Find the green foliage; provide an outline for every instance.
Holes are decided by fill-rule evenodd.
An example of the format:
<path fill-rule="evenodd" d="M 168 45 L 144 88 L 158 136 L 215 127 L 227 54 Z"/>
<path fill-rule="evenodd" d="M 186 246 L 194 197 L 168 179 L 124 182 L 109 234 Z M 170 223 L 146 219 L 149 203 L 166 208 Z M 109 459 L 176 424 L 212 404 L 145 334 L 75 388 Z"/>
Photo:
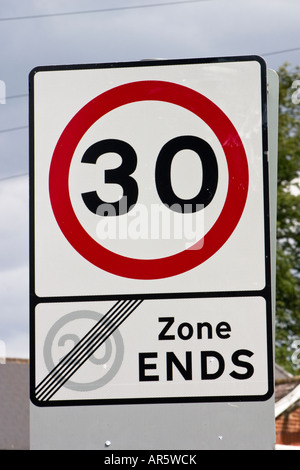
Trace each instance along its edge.
<path fill-rule="evenodd" d="M 275 356 L 276 362 L 292 373 L 300 374 L 300 365 L 290 359 L 295 349 L 293 343 L 295 339 L 300 341 L 300 190 L 298 179 L 300 175 L 300 102 L 298 105 L 293 98 L 296 89 L 292 87 L 296 80 L 300 80 L 300 70 L 299 66 L 290 72 L 288 64 L 284 64 L 278 71 L 280 87 L 279 96 L 278 159 L 277 239 L 276 306 L 276 327 Z"/>

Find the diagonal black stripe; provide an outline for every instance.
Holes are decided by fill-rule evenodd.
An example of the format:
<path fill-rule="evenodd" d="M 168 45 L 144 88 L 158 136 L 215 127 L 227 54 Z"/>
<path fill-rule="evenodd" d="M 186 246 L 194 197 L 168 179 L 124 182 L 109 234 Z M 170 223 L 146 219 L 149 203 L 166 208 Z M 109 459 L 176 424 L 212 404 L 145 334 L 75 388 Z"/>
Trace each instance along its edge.
<path fill-rule="evenodd" d="M 50 400 L 51 398 L 64 384 L 82 365 L 89 358 L 107 339 L 133 311 L 138 305 L 130 306 L 129 311 L 127 311 L 118 320 L 111 329 L 106 331 L 104 336 L 96 342 L 88 352 L 86 356 L 82 356 L 80 360 L 73 364 L 72 369 L 67 372 L 64 376 L 62 376 L 59 383 L 54 383 L 44 396 L 42 397 L 43 401 Z M 143 301 L 139 301 L 140 304 Z"/>
<path fill-rule="evenodd" d="M 66 370 L 59 370 L 54 377 L 51 377 L 51 382 L 46 385 L 46 390 L 39 390 L 36 398 L 45 400 L 51 392 L 51 397 L 75 372 L 96 350 L 100 345 L 98 344 L 102 337 L 103 327 L 100 330 L 93 333 L 92 338 L 88 333 L 88 338 L 90 341 L 85 345 L 84 349 L 77 354 L 77 356 L 68 361 Z M 118 324 L 122 324 L 122 319 L 125 314 L 127 315 L 128 308 L 131 308 L 131 301 L 129 301 L 121 311 L 116 313 L 111 308 L 111 313 L 113 313 L 113 318 L 109 319 L 109 323 L 104 326 L 105 339 L 101 344 L 110 336 L 112 328 L 118 320 Z M 103 319 L 97 323 L 101 326 Z M 107 315 L 103 318 L 107 320 Z M 95 342 L 98 338 L 98 341 L 95 345 Z M 136 304 L 136 301 L 132 302 Z"/>
<path fill-rule="evenodd" d="M 82 339 L 44 379 L 40 383 L 36 388 L 36 397 L 40 400 L 49 400 L 63 385 L 82 365 L 107 339 L 140 304 L 143 300 L 135 300 L 133 301 L 118 301 L 107 313 Z"/>
<path fill-rule="evenodd" d="M 115 312 L 116 312 L 123 306 L 125 301 L 119 301 L 108 311 L 106 315 L 99 320 L 94 326 L 74 347 L 57 365 L 40 383 L 36 388 L 36 391 L 39 391 L 46 386 L 48 382 L 56 376 L 63 368 L 68 366 L 69 363 L 72 363 L 74 356 L 83 348 L 86 343 L 98 328 L 105 324 Z"/>
<path fill-rule="evenodd" d="M 72 369 L 73 365 L 84 353 L 94 339 L 102 333 L 103 329 L 107 329 L 111 322 L 115 321 L 115 317 L 122 313 L 123 309 L 128 307 L 128 301 L 121 301 L 114 305 L 107 313 L 84 337 L 56 367 L 48 375 L 39 385 L 37 388 L 37 396 L 41 397 L 45 393 L 45 389 L 50 387 L 59 382 L 70 369 Z"/>

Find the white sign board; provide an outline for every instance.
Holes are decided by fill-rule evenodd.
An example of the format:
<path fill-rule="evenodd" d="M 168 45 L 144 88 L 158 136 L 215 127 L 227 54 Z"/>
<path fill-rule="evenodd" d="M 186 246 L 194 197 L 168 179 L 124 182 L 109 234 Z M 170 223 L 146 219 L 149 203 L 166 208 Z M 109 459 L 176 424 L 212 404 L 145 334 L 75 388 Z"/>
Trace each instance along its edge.
<path fill-rule="evenodd" d="M 263 401 L 272 396 L 272 339 L 270 285 L 270 263 L 266 99 L 266 67 L 262 59 L 253 56 L 223 59 L 185 60 L 38 68 L 31 72 L 31 318 L 32 334 L 31 355 L 31 400 L 38 406 L 85 404 L 220 401 Z"/>

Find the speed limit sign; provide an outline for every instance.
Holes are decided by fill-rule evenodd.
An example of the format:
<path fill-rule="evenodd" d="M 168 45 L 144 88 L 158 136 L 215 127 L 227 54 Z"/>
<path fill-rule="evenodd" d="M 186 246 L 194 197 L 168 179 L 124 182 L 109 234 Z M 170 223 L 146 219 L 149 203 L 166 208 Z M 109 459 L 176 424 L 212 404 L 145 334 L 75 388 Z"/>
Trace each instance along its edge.
<path fill-rule="evenodd" d="M 145 61 L 133 63 L 40 67 L 31 72 L 31 300 L 31 316 L 35 336 L 33 344 L 32 400 L 39 405 L 77 403 L 87 400 L 98 402 L 178 401 L 233 400 L 264 400 L 272 394 L 272 371 L 270 316 L 270 260 L 266 118 L 266 68 L 263 60 L 255 56 L 231 58 Z M 100 369 L 91 364 L 104 364 Z"/>
<path fill-rule="evenodd" d="M 58 142 L 52 158 L 50 170 L 50 195 L 53 211 L 60 228 L 75 250 L 91 263 L 102 269 L 127 278 L 150 279 L 165 278 L 191 269 L 203 262 L 222 246 L 230 236 L 240 218 L 245 205 L 248 187 L 248 166 L 243 144 L 232 123 L 220 109 L 203 95 L 185 86 L 164 81 L 152 80 L 130 83 L 116 87 L 98 96 L 78 112 L 68 125 Z M 208 125 L 220 142 L 228 167 L 228 191 L 222 210 L 213 226 L 206 235 L 206 244 L 202 244 L 203 237 L 187 249 L 163 258 L 147 258 L 147 250 L 145 245 L 144 258 L 127 257 L 106 249 L 96 240 L 89 236 L 76 217 L 70 198 L 68 186 L 70 168 L 75 148 L 90 127 L 108 113 L 119 107 L 138 102 L 143 104 L 149 101 L 175 105 L 188 111 Z M 203 209 L 210 204 L 215 196 L 219 178 L 217 158 L 210 143 L 197 135 L 179 135 L 166 142 L 160 150 L 157 156 L 153 155 L 152 159 L 155 171 L 152 177 L 161 204 L 171 210 L 184 215 L 194 213 Z M 103 201 L 95 190 L 81 193 L 85 208 L 94 215 L 118 217 L 132 210 L 138 201 L 139 193 L 138 183 L 132 176 L 137 167 L 138 157 L 134 148 L 126 141 L 113 138 L 97 141 L 87 148 L 82 157 L 81 162 L 96 165 L 99 158 L 110 153 L 117 154 L 121 159 L 121 164 L 116 168 L 103 170 L 105 183 L 120 185 L 123 191 L 122 198 L 114 202 Z M 196 194 L 189 198 L 179 197 L 172 187 L 171 169 L 175 156 L 181 151 L 189 151 L 196 154 L 198 169 Z M 235 143 L 234 148 L 227 143 L 228 134 Z M 194 251 L 191 257 L 190 250 Z"/>

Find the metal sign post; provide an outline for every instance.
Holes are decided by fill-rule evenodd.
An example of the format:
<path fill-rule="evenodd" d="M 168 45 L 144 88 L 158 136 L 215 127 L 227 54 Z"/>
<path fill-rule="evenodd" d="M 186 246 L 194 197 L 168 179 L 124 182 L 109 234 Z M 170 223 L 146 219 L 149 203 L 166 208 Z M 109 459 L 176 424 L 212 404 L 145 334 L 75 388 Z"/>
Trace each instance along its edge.
<path fill-rule="evenodd" d="M 276 116 L 276 82 L 272 77 L 272 106 L 267 95 L 267 70 L 263 60 L 256 56 L 211 59 L 167 60 L 74 66 L 38 67 L 30 73 L 31 115 L 31 432 L 32 448 L 98 448 L 135 449 L 271 448 L 274 442 L 272 281 L 270 219 L 269 183 L 274 188 L 273 175 L 269 182 L 270 146 L 268 135 L 267 110 Z M 263 423 L 254 431 L 258 415 Z M 44 432 L 36 432 L 42 421 Z M 50 429 L 54 419 L 56 424 L 55 432 Z M 73 425 L 80 419 L 80 428 Z"/>

